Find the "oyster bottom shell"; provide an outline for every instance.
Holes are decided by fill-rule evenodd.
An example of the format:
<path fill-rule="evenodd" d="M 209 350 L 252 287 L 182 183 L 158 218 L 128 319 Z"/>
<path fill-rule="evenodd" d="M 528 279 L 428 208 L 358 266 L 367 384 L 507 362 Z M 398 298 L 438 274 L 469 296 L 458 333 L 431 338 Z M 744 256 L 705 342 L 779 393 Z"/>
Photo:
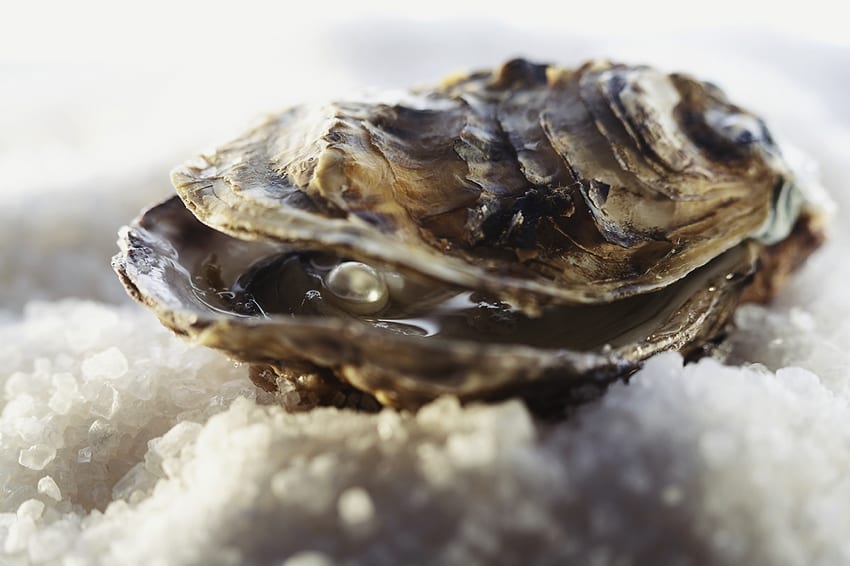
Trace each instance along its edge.
<path fill-rule="evenodd" d="M 291 376 L 293 367 L 304 373 L 305 364 L 332 369 L 335 375 L 358 390 L 373 394 L 381 404 L 413 409 L 445 393 L 465 399 L 494 399 L 517 394 L 544 402 L 560 403 L 579 388 L 601 386 L 636 369 L 644 359 L 660 351 L 675 349 L 689 354 L 719 334 L 754 272 L 759 246 L 752 242 L 733 248 L 688 277 L 660 291 L 601 306 L 549 306 L 541 317 L 554 316 L 568 320 L 597 320 L 614 317 L 615 325 L 606 329 L 598 344 L 621 345 L 581 350 L 544 348 L 522 343 L 493 343 L 398 334 L 358 320 L 329 317 L 245 316 L 230 297 L 238 276 L 262 259 L 286 253 L 288 246 L 243 241 L 215 231 L 201 224 L 175 196 L 145 212 L 138 222 L 122 231 L 122 253 L 116 257 L 115 266 L 130 294 L 153 309 L 166 326 L 200 344 L 223 350 L 235 358 Z M 326 373 L 301 387 L 314 390 L 320 401 L 329 401 L 340 384 Z M 578 325 L 574 330 L 581 335 L 586 330 Z M 618 315 L 626 313 L 632 317 L 624 320 Z"/>
<path fill-rule="evenodd" d="M 121 233 L 114 266 L 126 288 L 175 332 L 252 364 L 255 382 L 272 388 L 281 377 L 329 402 L 341 392 L 361 391 L 385 405 L 414 408 L 444 393 L 468 400 L 518 395 L 553 405 L 632 372 L 648 357 L 665 349 L 695 354 L 717 340 L 744 292 L 748 300 L 766 300 L 823 238 L 817 213 L 809 207 L 762 120 L 730 103 L 718 88 L 683 75 L 666 75 L 648 68 L 592 62 L 573 70 L 516 60 L 492 72 L 474 73 L 392 103 L 344 102 L 317 108 L 298 107 L 271 117 L 241 137 L 176 169 L 172 177 L 179 195 L 151 208 Z M 336 295 L 328 273 L 353 260 L 360 273 L 380 284 L 379 301 L 364 306 L 341 298 L 363 281 Z"/>

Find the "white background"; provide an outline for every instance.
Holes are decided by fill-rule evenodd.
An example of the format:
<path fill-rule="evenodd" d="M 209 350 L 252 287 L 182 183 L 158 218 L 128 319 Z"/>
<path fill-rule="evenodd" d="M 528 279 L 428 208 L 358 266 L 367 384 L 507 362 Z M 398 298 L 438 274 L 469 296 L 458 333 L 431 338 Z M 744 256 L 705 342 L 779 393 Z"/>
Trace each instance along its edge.
<path fill-rule="evenodd" d="M 788 40 L 804 47 L 823 42 L 847 49 L 846 17 L 836 11 L 838 3 L 815 0 L 780 9 L 778 3 L 733 1 L 687 2 L 470 2 L 437 0 L 422 2 L 139 2 L 3 2 L 0 14 L 0 193 L 42 194 L 162 170 L 162 183 L 167 185 L 167 169 L 197 150 L 228 139 L 260 114 L 311 98 L 343 97 L 363 88 L 403 87 L 437 80 L 447 72 L 493 66 L 508 57 L 522 55 L 571 66 L 588 57 L 610 57 L 692 71 L 721 83 L 739 101 L 764 100 L 763 93 L 746 92 L 753 74 L 763 72 L 762 61 L 771 61 L 812 79 L 815 92 L 839 92 L 828 83 L 850 84 L 850 70 L 809 54 L 821 51 L 782 48 Z M 758 65 L 737 56 L 743 51 L 758 54 Z M 745 74 L 750 81 L 735 81 L 736 75 Z M 838 99 L 832 106 L 841 110 L 845 105 Z"/>

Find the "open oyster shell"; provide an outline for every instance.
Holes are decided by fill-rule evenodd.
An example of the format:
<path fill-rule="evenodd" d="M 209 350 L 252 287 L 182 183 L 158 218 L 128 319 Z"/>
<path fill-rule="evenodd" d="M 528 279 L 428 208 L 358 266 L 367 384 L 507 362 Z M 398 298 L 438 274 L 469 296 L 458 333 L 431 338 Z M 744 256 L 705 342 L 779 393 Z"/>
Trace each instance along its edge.
<path fill-rule="evenodd" d="M 718 88 L 683 75 L 666 75 L 649 68 L 591 62 L 574 71 L 515 59 L 496 70 L 455 78 L 432 90 L 413 92 L 397 102 L 343 102 L 320 107 L 297 107 L 274 116 L 236 140 L 173 171 L 178 196 L 148 210 L 122 233 L 114 266 L 129 292 L 175 331 L 255 365 L 254 379 L 270 387 L 283 376 L 326 401 L 340 390 L 367 392 L 386 405 L 414 408 L 446 392 L 471 400 L 515 394 L 558 401 L 583 385 L 599 385 L 629 373 L 650 355 L 669 348 L 693 353 L 718 338 L 743 293 L 762 301 L 823 239 L 817 212 L 809 207 L 762 120 L 728 102 Z"/>

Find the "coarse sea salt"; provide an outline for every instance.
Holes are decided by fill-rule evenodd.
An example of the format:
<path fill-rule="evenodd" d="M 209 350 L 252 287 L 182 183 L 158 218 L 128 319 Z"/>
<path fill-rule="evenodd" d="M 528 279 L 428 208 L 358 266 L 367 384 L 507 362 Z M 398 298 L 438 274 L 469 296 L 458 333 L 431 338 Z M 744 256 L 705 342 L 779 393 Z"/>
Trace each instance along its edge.
<path fill-rule="evenodd" d="M 538 423 L 518 402 L 464 407 L 454 399 L 439 399 L 414 415 L 386 409 L 375 415 L 328 409 L 289 414 L 274 403 L 301 409 L 298 392 L 286 390 L 279 399 L 255 391 L 242 368 L 215 353 L 182 343 L 140 309 L 119 305 L 126 297 L 108 268 L 116 228 L 166 191 L 159 172 L 149 187 L 133 172 L 104 186 L 25 200 L 21 209 L 0 208 L 1 301 L 14 307 L 0 313 L 0 384 L 4 393 L 0 424 L 0 563 L 81 566 L 101 564 L 285 564 L 289 566 L 324 566 L 337 563 L 404 564 L 431 558 L 433 563 L 720 564 L 843 564 L 848 562 L 850 438 L 850 265 L 845 260 L 849 240 L 843 226 L 772 307 L 748 305 L 738 310 L 729 340 L 733 362 L 747 367 L 730 367 L 708 360 L 686 366 L 675 353 L 654 358 L 625 386 L 619 385 L 563 423 Z M 826 165 L 825 177 L 844 182 L 850 175 L 844 150 L 850 138 L 814 93 L 805 93 L 777 115 L 807 122 L 799 132 Z M 759 62 L 753 92 L 788 93 L 796 82 L 770 83 L 770 73 Z M 788 50 L 780 69 L 805 56 Z M 55 299 L 71 295 L 112 302 Z"/>
<path fill-rule="evenodd" d="M 42 470 L 56 457 L 56 449 L 51 446 L 37 444 L 21 450 L 20 449 L 18 461 L 21 465 L 32 470 Z"/>
<path fill-rule="evenodd" d="M 353 527 L 357 527 L 368 523 L 372 520 L 375 514 L 375 509 L 372 500 L 367 491 L 359 487 L 350 487 L 341 494 L 338 501 L 338 512 L 340 517 L 345 524 Z"/>
<path fill-rule="evenodd" d="M 113 346 L 101 352 L 91 355 L 84 360 L 81 367 L 83 377 L 88 380 L 99 377 L 103 377 L 111 379 L 119 379 L 125 375 L 128 369 L 128 363 L 125 356 L 119 348 Z"/>
<path fill-rule="evenodd" d="M 56 501 L 60 501 L 62 498 L 61 492 L 54 479 L 50 476 L 45 476 L 40 478 L 37 484 L 37 490 L 39 494 L 42 494 Z"/>

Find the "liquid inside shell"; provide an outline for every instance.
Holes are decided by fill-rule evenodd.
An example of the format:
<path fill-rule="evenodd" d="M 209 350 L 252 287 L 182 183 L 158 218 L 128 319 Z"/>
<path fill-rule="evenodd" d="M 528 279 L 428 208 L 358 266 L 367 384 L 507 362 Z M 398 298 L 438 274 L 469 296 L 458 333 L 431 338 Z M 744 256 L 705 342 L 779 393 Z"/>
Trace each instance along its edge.
<path fill-rule="evenodd" d="M 475 73 L 391 103 L 337 103 L 318 108 L 298 107 L 271 117 L 238 139 L 175 170 L 173 180 L 179 196 L 151 208 L 122 233 L 114 266 L 131 295 L 151 307 L 172 330 L 259 367 L 270 383 L 284 375 L 321 398 L 351 388 L 374 396 L 382 404 L 414 408 L 444 393 L 479 400 L 514 394 L 563 400 L 579 387 L 602 385 L 629 372 L 654 353 L 669 349 L 692 353 L 717 340 L 744 292 L 761 301 L 821 242 L 821 226 L 762 121 L 727 101 L 718 88 L 683 75 L 666 75 L 648 68 L 592 62 L 573 70 L 515 60 L 494 71 Z"/>

